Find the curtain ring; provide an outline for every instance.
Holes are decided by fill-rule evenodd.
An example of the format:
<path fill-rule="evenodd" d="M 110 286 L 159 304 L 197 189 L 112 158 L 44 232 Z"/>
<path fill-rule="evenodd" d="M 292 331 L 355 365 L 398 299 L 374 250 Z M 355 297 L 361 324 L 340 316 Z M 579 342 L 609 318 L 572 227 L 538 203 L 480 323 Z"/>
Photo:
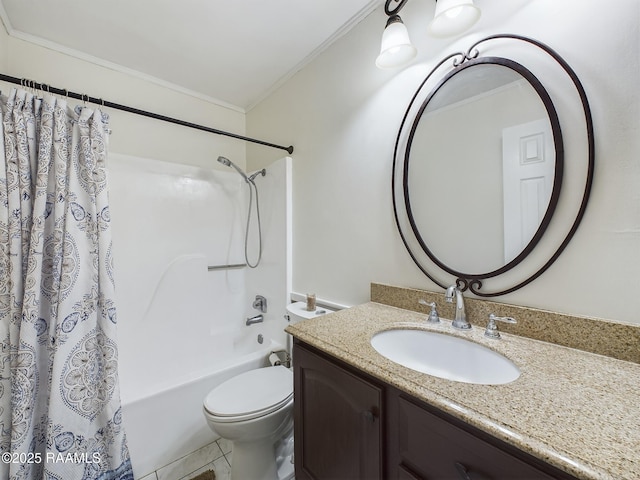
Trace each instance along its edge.
<path fill-rule="evenodd" d="M 43 83 L 40 84 L 40 89 L 42 94 L 43 100 L 46 92 L 47 97 L 51 95 L 50 89 L 50 86 Z"/>

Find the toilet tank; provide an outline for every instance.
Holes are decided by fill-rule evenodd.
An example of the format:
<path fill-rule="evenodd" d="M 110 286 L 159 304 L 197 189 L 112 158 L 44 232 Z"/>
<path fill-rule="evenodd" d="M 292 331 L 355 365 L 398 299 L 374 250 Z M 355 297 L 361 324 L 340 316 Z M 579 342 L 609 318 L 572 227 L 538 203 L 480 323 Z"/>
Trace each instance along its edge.
<path fill-rule="evenodd" d="M 287 317 L 289 324 L 294 324 L 302 320 L 315 318 L 335 311 L 334 309 L 319 306 L 313 311 L 308 311 L 306 308 L 306 302 L 295 302 L 287 305 L 286 309 L 287 311 L 286 317 Z M 287 334 L 287 351 L 292 354 L 293 337 L 289 334 Z M 294 357 L 291 362 L 295 362 Z"/>
<path fill-rule="evenodd" d="M 306 319 L 315 318 L 322 315 L 328 313 L 336 311 L 330 308 L 322 307 L 318 306 L 314 311 L 308 311 L 306 308 L 306 302 L 293 302 L 295 303 L 288 304 L 286 308 L 289 319 L 289 324 L 294 324 L 302 320 Z"/>

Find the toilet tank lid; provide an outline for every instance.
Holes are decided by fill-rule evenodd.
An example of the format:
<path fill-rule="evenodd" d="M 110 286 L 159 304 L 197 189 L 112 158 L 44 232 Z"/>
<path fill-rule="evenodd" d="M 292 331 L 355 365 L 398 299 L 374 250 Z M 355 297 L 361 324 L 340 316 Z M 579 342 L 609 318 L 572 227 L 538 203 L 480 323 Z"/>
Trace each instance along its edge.
<path fill-rule="evenodd" d="M 286 400 L 293 392 L 293 375 L 291 371 L 283 366 L 272 366 L 251 370 L 240 374 L 224 382 L 210 392 L 204 400 L 204 408 L 213 414 L 223 416 L 233 416 L 247 414 L 267 409 Z"/>
<path fill-rule="evenodd" d="M 317 317 L 326 313 L 330 313 L 336 311 L 330 308 L 322 307 L 317 307 L 315 311 L 310 311 L 306 310 L 306 302 L 295 302 L 287 305 L 287 311 L 290 313 L 306 319 L 313 318 Z"/>

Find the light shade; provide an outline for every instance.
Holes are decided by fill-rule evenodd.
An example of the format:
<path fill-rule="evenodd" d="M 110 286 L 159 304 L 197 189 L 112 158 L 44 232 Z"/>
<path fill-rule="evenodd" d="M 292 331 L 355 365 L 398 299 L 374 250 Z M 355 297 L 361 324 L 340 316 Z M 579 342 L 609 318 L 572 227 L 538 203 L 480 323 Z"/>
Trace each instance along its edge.
<path fill-rule="evenodd" d="M 416 56 L 417 50 L 411 43 L 407 30 L 401 19 L 398 15 L 393 15 L 387 20 L 387 25 L 383 33 L 380 53 L 376 60 L 376 66 L 382 69 L 399 67 L 407 63 Z"/>
<path fill-rule="evenodd" d="M 433 35 L 439 37 L 451 36 L 461 33 L 471 27 L 480 17 L 481 13 L 479 9 L 473 4 L 473 0 L 437 0 L 434 17 L 433 21 L 429 25 L 428 30 Z"/>

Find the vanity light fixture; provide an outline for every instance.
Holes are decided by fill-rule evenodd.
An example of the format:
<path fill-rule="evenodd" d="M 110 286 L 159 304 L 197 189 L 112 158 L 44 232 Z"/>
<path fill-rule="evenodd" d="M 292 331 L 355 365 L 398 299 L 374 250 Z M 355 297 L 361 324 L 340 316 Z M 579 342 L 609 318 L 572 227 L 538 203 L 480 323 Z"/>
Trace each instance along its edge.
<path fill-rule="evenodd" d="M 434 18 L 428 27 L 428 31 L 433 35 L 439 37 L 443 37 L 456 35 L 465 31 L 478 21 L 482 12 L 475 6 L 472 0 L 437 0 L 436 3 Z"/>
<path fill-rule="evenodd" d="M 381 69 L 398 67 L 407 63 L 416 56 L 417 50 L 412 44 L 409 37 L 407 29 L 399 15 L 395 14 L 389 17 L 383 34 L 380 53 L 376 60 L 376 66 Z"/>
<path fill-rule="evenodd" d="M 405 65 L 416 56 L 417 50 L 411 43 L 407 29 L 398 13 L 409 0 L 385 0 L 385 13 L 389 16 L 382 38 L 380 53 L 376 60 L 376 66 L 381 69 L 394 68 Z M 473 0 L 436 0 L 436 7 L 434 17 L 428 27 L 429 33 L 434 36 L 443 37 L 459 34 L 471 27 L 479 19 L 481 11 L 473 4 Z M 398 3 L 395 7 L 391 9 L 391 2 Z"/>

